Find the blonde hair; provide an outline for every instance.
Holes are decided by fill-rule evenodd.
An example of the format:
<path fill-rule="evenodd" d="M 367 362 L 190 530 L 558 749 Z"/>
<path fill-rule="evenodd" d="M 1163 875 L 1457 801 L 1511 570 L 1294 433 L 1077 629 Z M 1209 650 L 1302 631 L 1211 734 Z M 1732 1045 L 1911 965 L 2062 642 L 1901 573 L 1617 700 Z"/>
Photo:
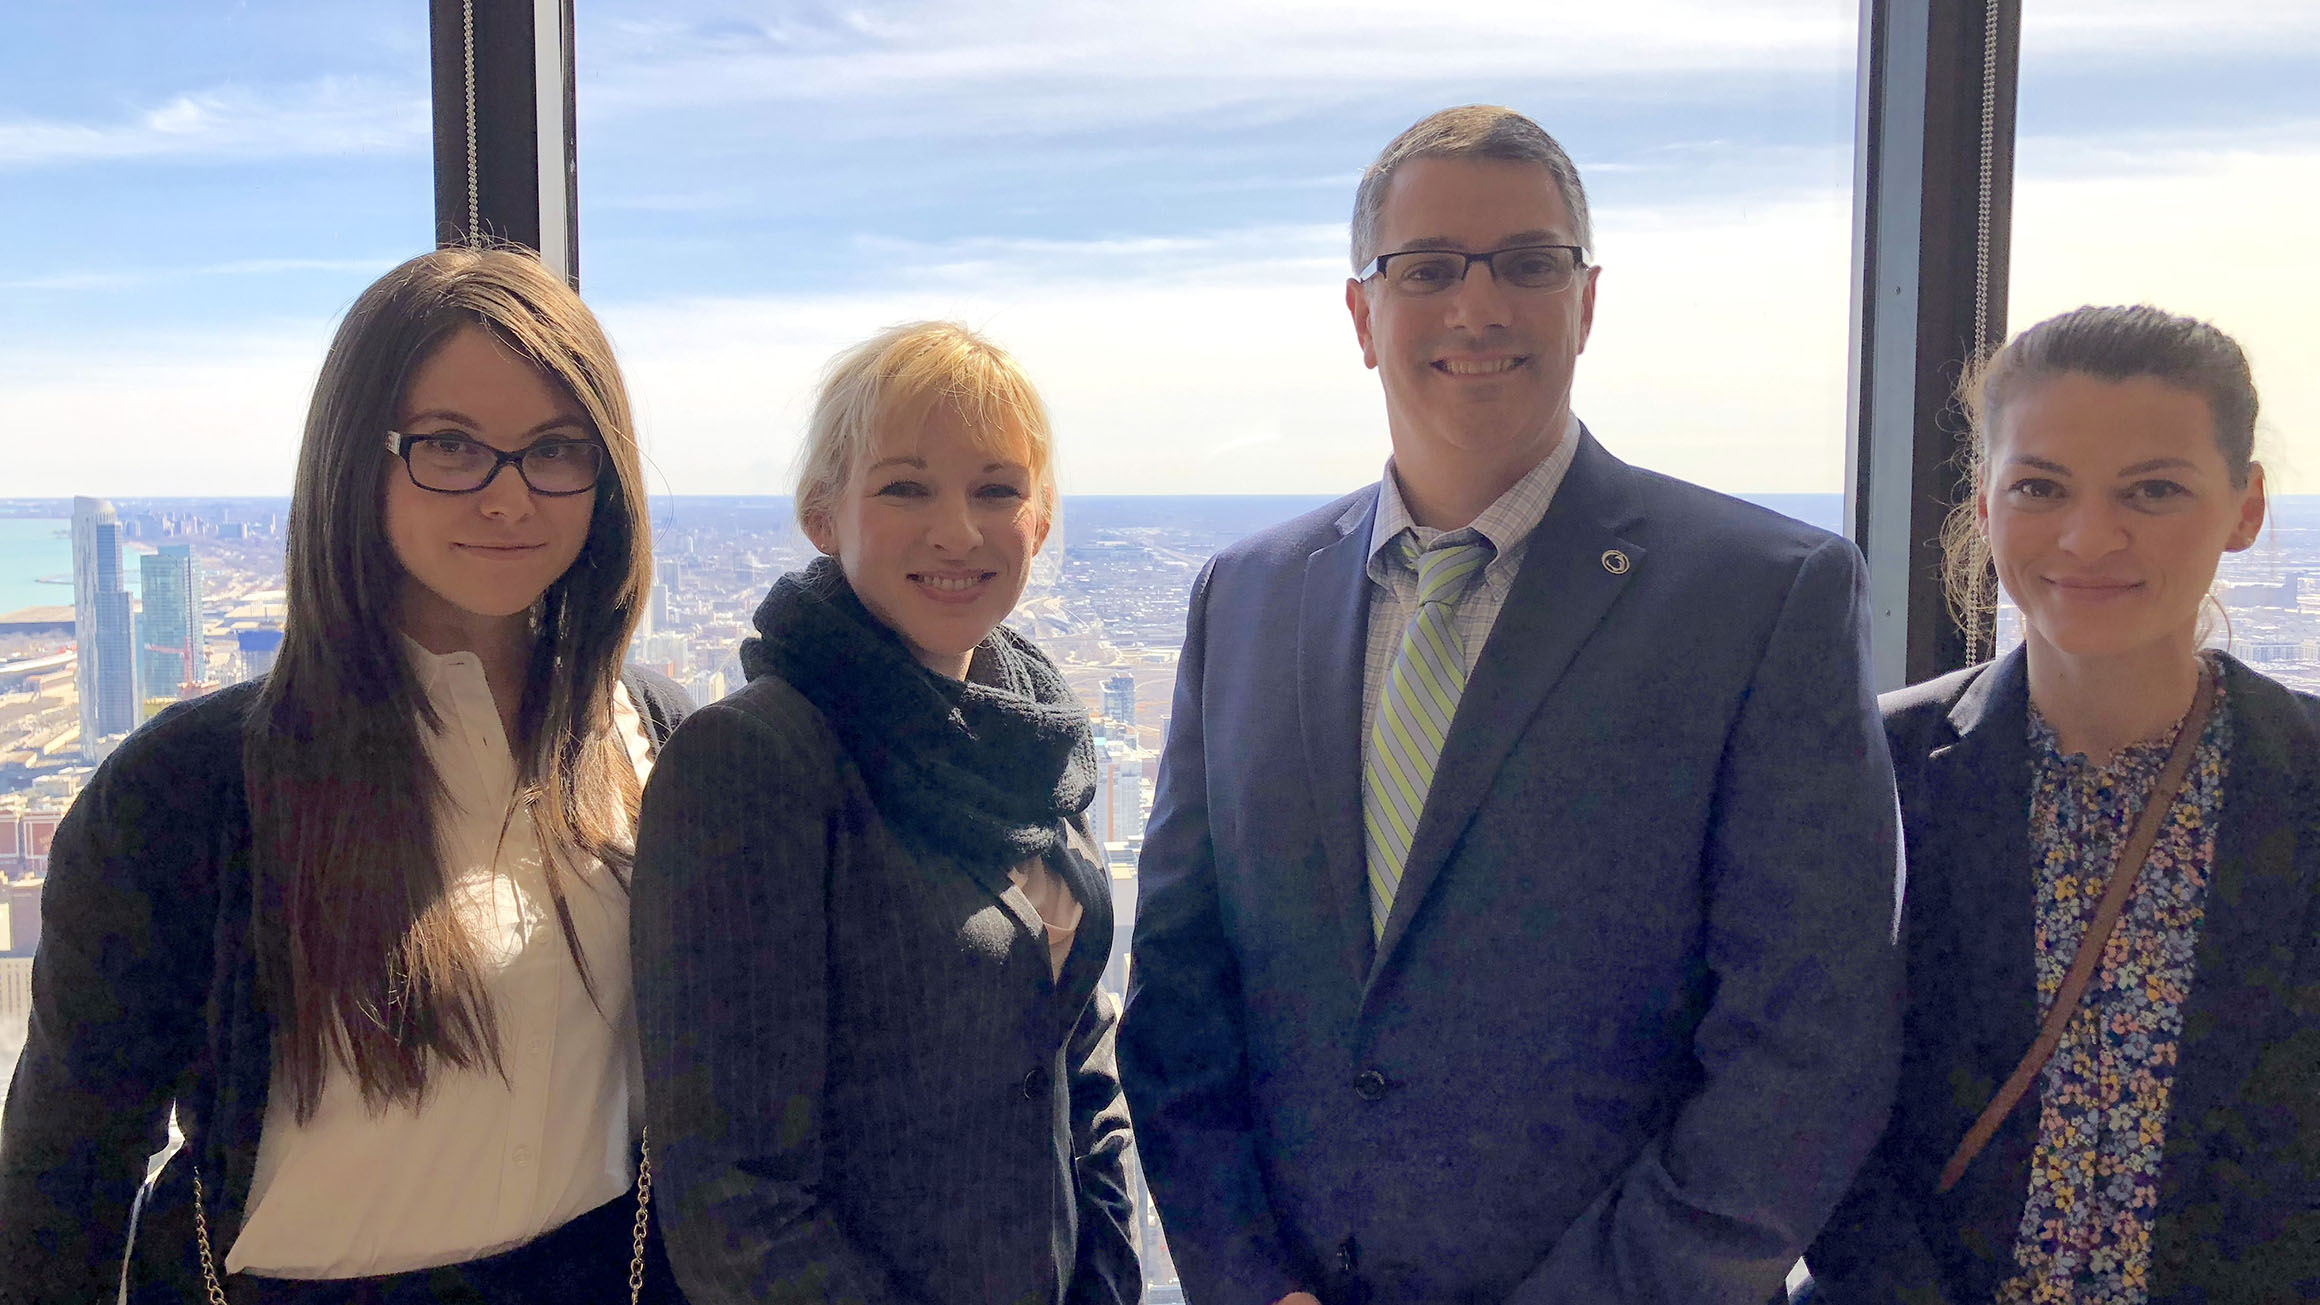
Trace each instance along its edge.
<path fill-rule="evenodd" d="M 1041 521 L 1053 521 L 1057 498 L 1049 417 L 1037 390 L 1014 357 L 987 338 L 954 321 L 920 321 L 892 327 L 837 356 L 826 371 L 801 455 L 794 511 L 802 527 L 830 517 L 852 471 L 871 447 L 877 431 L 890 422 L 916 423 L 939 403 L 957 412 L 979 447 L 1005 457 L 1021 456 L 1032 475 L 1034 501 Z"/>

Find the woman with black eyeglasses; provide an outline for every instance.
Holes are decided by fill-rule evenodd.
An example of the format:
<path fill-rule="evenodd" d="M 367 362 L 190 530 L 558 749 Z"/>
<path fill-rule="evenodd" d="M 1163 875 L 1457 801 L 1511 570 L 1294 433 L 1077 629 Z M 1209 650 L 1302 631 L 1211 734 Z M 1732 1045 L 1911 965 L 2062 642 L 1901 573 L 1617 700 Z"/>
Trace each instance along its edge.
<path fill-rule="evenodd" d="M 458 248 L 411 259 L 364 292 L 341 325 L 312 398 L 291 507 L 284 642 L 271 675 L 168 710 L 120 744 L 73 806 L 53 842 L 30 1028 L 0 1135 L 0 1300 L 91 1302 L 126 1287 L 130 1300 L 269 1302 L 676 1299 L 649 1227 L 649 1152 L 642 1150 L 627 928 L 633 821 L 650 757 L 688 705 L 672 683 L 620 667 L 649 579 L 649 525 L 629 407 L 605 336 L 571 290 L 526 254 Z M 184 1145 L 139 1188 L 173 1114 Z"/>

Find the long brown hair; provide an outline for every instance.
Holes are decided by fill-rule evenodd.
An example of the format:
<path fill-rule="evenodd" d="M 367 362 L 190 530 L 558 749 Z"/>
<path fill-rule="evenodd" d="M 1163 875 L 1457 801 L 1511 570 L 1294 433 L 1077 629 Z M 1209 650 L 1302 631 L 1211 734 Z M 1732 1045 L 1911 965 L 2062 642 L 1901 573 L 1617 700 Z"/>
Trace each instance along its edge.
<path fill-rule="evenodd" d="M 535 822 L 555 911 L 576 967 L 594 995 L 565 894 L 566 879 L 586 857 L 600 860 L 625 882 L 639 794 L 635 771 L 612 725 L 613 691 L 650 576 L 649 519 L 630 407 L 606 336 L 574 292 L 524 251 L 454 247 L 419 256 L 393 269 L 356 299 L 338 330 L 315 386 L 299 455 L 287 536 L 285 637 L 243 741 L 257 883 L 255 943 L 262 989 L 274 1023 L 274 1053 L 303 1122 L 317 1109 L 331 1058 L 347 1066 L 373 1109 L 422 1098 L 432 1062 L 501 1068 L 497 1026 L 474 950 L 448 892 L 434 819 L 443 784 L 423 754 L 421 730 L 440 725 L 408 661 L 395 615 L 405 575 L 384 532 L 384 486 L 394 464 L 384 442 L 411 372 L 455 331 L 481 325 L 577 402 L 609 453 L 586 540 L 576 560 L 535 606 L 536 637 L 517 720 L 518 803 Z"/>

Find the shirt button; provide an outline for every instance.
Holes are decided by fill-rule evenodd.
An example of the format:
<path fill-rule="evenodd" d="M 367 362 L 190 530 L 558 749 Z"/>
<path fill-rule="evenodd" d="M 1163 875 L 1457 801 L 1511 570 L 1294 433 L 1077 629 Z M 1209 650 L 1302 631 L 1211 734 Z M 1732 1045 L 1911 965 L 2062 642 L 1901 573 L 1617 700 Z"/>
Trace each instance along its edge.
<path fill-rule="evenodd" d="M 1362 1072 L 1354 1079 L 1353 1086 L 1355 1093 L 1363 1100 L 1369 1102 L 1377 1102 L 1386 1095 L 1388 1084 L 1386 1077 L 1377 1069 L 1370 1069 Z"/>
<path fill-rule="evenodd" d="M 1022 1094 L 1026 1100 L 1035 1100 L 1045 1092 L 1047 1081 L 1046 1071 L 1039 1069 L 1035 1069 L 1026 1074 L 1021 1086 Z"/>
<path fill-rule="evenodd" d="M 532 1149 L 527 1145 L 519 1145 L 510 1152 L 510 1160 L 517 1168 L 529 1167 L 533 1157 Z"/>
<path fill-rule="evenodd" d="M 543 1034 L 535 1034 L 527 1038 L 524 1049 L 527 1056 L 535 1058 L 544 1055 L 547 1049 L 547 1040 Z"/>

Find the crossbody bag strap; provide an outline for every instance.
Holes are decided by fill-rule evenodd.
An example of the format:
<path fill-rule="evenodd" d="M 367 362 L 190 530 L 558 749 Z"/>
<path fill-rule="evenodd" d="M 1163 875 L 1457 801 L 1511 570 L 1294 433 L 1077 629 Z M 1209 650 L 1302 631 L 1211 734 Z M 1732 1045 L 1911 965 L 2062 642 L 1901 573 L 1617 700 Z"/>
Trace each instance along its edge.
<path fill-rule="evenodd" d="M 2078 1009 L 2104 949 L 2121 916 L 2144 863 L 2179 793 L 2213 706 L 2216 677 L 2203 665 L 2194 701 L 2179 730 L 2174 746 L 2154 785 L 2044 1021 L 2037 1039 L 1967 1132 L 1941 1174 L 1936 1191 L 1945 1194 L 1955 1187 L 1974 1158 L 1984 1149 L 2055 1051 Z"/>

